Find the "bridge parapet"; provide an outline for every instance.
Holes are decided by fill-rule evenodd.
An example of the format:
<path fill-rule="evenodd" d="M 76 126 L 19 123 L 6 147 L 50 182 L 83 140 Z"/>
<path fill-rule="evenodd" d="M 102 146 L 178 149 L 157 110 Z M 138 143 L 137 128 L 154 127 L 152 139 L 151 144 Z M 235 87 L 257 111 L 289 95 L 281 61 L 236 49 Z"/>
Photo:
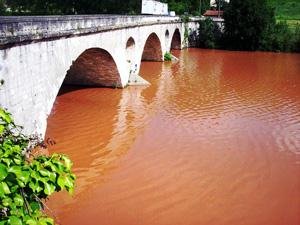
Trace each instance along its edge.
<path fill-rule="evenodd" d="M 137 16 L 107 15 L 81 15 L 77 16 L 34 16 L 12 17 L 0 17 L 0 49 L 3 49 L 12 45 L 26 42 L 39 41 L 46 39 L 57 39 L 67 37 L 83 35 L 111 30 L 127 28 L 139 26 L 151 25 L 152 24 L 177 23 L 181 22 L 180 17 L 160 16 L 147 16 L 141 15 Z"/>

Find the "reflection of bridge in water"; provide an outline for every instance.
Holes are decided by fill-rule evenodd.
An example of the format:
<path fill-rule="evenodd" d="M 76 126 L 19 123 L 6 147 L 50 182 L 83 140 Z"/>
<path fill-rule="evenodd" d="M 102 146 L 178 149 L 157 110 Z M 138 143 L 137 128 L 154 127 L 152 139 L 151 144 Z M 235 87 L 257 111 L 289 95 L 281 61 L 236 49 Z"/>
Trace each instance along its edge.
<path fill-rule="evenodd" d="M 94 185 L 100 185 L 105 182 L 110 171 L 114 169 L 116 161 L 130 149 L 139 135 L 143 130 L 148 121 L 150 121 L 159 106 L 160 99 L 167 96 L 161 92 L 167 91 L 170 88 L 174 88 L 172 83 L 173 79 L 171 75 L 172 69 L 170 65 L 157 64 L 157 66 L 151 70 L 158 80 L 152 85 L 156 87 L 149 89 L 145 86 L 134 86 L 121 90 L 103 89 L 103 92 L 119 92 L 112 98 L 113 106 L 108 107 L 114 111 L 102 112 L 95 116 L 100 117 L 104 114 L 111 114 L 104 119 L 106 120 L 105 131 L 97 128 L 98 122 L 91 119 L 84 120 L 90 115 L 84 116 L 81 121 L 77 119 L 82 112 L 80 104 L 72 110 L 66 106 L 69 103 L 60 102 L 61 97 L 66 99 L 64 101 L 68 102 L 68 95 L 58 97 L 57 115 L 51 117 L 49 122 L 50 126 L 48 131 L 46 137 L 50 136 L 57 141 L 57 145 L 50 147 L 51 151 L 59 152 L 60 149 L 64 149 L 64 153 L 70 156 L 74 162 L 75 167 L 74 170 L 78 178 L 76 182 L 76 191 L 75 202 L 77 197 L 86 192 Z M 74 199 L 64 197 L 65 194 L 58 194 L 51 203 L 55 205 L 54 208 L 64 211 L 68 205 L 73 203 Z M 56 205 L 56 198 L 63 199 L 64 204 Z M 80 128 L 86 126 L 94 129 L 85 131 Z M 83 147 L 85 142 L 92 147 L 90 150 L 88 146 Z M 105 100 L 98 100 L 103 101 L 107 100 L 107 95 L 102 93 Z M 95 122 L 95 126 L 88 125 Z M 75 100 L 76 95 L 72 94 Z M 84 97 L 79 101 L 84 101 Z M 67 146 L 69 141 L 71 146 Z M 81 92 L 83 96 L 86 93 Z M 95 108 L 101 108 L 96 105 Z M 103 131 L 106 134 L 102 136 Z M 96 99 L 92 97 L 93 101 Z M 67 130 L 67 132 L 62 131 Z"/>

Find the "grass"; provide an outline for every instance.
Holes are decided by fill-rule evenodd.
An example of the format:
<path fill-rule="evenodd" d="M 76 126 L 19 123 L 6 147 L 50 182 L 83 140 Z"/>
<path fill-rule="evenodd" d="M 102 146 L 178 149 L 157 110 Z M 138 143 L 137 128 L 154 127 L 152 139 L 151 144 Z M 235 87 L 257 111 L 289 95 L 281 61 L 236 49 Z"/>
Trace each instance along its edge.
<path fill-rule="evenodd" d="M 286 21 L 288 26 L 294 30 L 295 30 L 298 25 L 299 28 L 300 24 L 300 20 L 292 20 L 280 19 L 275 20 L 278 22 L 285 21 Z"/>
<path fill-rule="evenodd" d="M 279 20 L 285 20 L 300 21 L 300 1 L 298 0 L 269 0 L 270 5 L 274 7 L 275 9 L 276 19 Z"/>

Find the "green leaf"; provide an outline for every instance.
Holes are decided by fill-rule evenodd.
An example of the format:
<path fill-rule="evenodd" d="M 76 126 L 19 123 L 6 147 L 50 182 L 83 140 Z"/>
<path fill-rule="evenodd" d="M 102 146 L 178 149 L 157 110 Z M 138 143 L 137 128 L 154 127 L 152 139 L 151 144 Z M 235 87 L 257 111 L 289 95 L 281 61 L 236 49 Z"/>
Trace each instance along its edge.
<path fill-rule="evenodd" d="M 50 218 L 42 218 L 39 220 L 39 224 L 44 225 L 53 225 L 54 224 L 54 220 Z"/>
<path fill-rule="evenodd" d="M 2 120 L 8 123 L 11 123 L 12 122 L 12 118 L 10 117 L 9 113 L 5 112 L 4 110 L 0 108 L 0 118 L 4 119 Z"/>
<path fill-rule="evenodd" d="M 24 205 L 24 201 L 22 196 L 18 194 L 16 194 L 14 198 L 14 201 L 17 206 L 23 206 Z"/>
<path fill-rule="evenodd" d="M 44 189 L 38 184 L 40 183 L 36 182 L 31 181 L 29 184 L 29 186 L 33 191 L 34 193 L 38 193 L 42 191 Z"/>
<path fill-rule="evenodd" d="M 2 196 L 2 197 L 6 195 L 11 193 L 9 188 L 7 184 L 5 182 L 1 182 L 0 185 L 0 196 Z"/>
<path fill-rule="evenodd" d="M 40 210 L 41 208 L 40 204 L 37 202 L 32 202 L 31 201 L 30 206 L 33 211 Z"/>
<path fill-rule="evenodd" d="M 28 181 L 30 176 L 30 172 L 28 171 L 23 171 L 21 166 L 14 166 L 10 167 L 8 171 L 11 173 L 14 173 L 19 181 L 22 181 L 19 183 L 25 183 L 25 185 Z"/>
<path fill-rule="evenodd" d="M 21 219 L 15 216 L 10 216 L 8 222 L 10 225 L 22 225 L 22 223 Z"/>
<path fill-rule="evenodd" d="M 41 169 L 40 171 L 39 169 L 39 173 L 43 176 L 46 177 L 50 177 L 50 175 L 51 175 L 49 171 L 45 169 Z"/>
<path fill-rule="evenodd" d="M 72 189 L 74 186 L 74 182 L 72 178 L 66 175 L 60 175 L 57 180 L 58 185 L 61 187 L 62 190 L 65 186 L 66 187 Z"/>
<path fill-rule="evenodd" d="M 15 158 L 12 160 L 16 163 L 14 164 L 20 165 L 22 162 L 22 160 L 17 158 Z"/>
<path fill-rule="evenodd" d="M 5 129 L 5 126 L 4 125 L 0 125 L 0 135 L 2 135 Z"/>
<path fill-rule="evenodd" d="M 53 181 L 51 182 L 56 183 L 56 177 L 57 177 L 56 173 L 52 172 L 50 172 L 50 176 L 49 177 L 50 181 Z"/>
<path fill-rule="evenodd" d="M 37 222 L 33 219 L 32 218 L 27 220 L 26 221 L 26 225 L 37 225 Z"/>
<path fill-rule="evenodd" d="M 59 176 L 57 180 L 57 183 L 61 189 L 64 189 L 65 185 L 65 180 L 63 176 Z"/>
<path fill-rule="evenodd" d="M 72 162 L 68 157 L 63 155 L 61 158 L 64 162 L 67 169 L 70 170 L 72 166 Z"/>
<path fill-rule="evenodd" d="M 22 170 L 23 169 L 19 166 L 13 166 L 9 168 L 8 172 L 16 174 L 21 172 Z"/>
<path fill-rule="evenodd" d="M 50 195 L 54 193 L 55 191 L 55 186 L 53 184 L 45 183 L 44 184 L 44 193 L 49 196 Z"/>
<path fill-rule="evenodd" d="M 0 163 L 0 181 L 4 180 L 7 176 L 8 174 L 8 173 L 7 169 L 5 165 Z"/>
<path fill-rule="evenodd" d="M 8 206 L 12 204 L 12 200 L 8 197 L 7 197 L 3 199 L 2 202 L 3 206 L 7 207 Z"/>

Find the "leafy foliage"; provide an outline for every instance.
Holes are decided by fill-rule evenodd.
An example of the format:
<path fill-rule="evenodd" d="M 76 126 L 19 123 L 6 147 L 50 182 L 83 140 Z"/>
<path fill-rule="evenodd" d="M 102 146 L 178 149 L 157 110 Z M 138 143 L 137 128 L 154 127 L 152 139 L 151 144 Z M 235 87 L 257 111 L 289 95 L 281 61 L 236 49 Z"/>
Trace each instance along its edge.
<path fill-rule="evenodd" d="M 28 137 L 22 134 L 20 127 L 16 126 L 13 121 L 10 114 L 4 110 L 0 108 L 0 225 L 5 225 L 9 224 L 16 225 L 22 224 L 31 225 L 39 224 L 40 225 L 49 225 L 54 224 L 53 219 L 46 216 L 43 212 L 43 200 L 52 194 L 57 191 L 66 190 L 72 194 L 74 187 L 75 176 L 71 171 L 72 163 L 69 158 L 63 155 L 55 154 L 47 156 L 30 157 L 32 148 L 37 145 L 38 141 L 36 137 Z"/>
<path fill-rule="evenodd" d="M 7 8 L 9 8 L 12 15 L 43 15 L 47 14 L 52 15 L 59 14 L 57 15 L 74 14 L 99 14 L 103 13 L 116 14 L 140 14 L 141 8 L 141 0 L 128 0 L 126 1 L 120 0 L 53 0 L 0 0 L 0 14 L 1 12 L 1 4 Z M 200 0 L 165 0 L 164 2 L 169 3 L 169 9 L 175 12 L 180 15 L 187 13 L 196 15 L 199 14 L 200 4 Z M 202 0 L 201 5 L 202 13 L 209 8 L 210 4 L 209 0 Z"/>
<path fill-rule="evenodd" d="M 211 18 L 206 18 L 205 20 L 201 20 L 199 23 L 198 47 L 205 48 L 215 48 L 219 46 L 219 44 L 221 37 L 222 36 L 221 31 L 217 24 L 213 22 Z"/>
<path fill-rule="evenodd" d="M 299 30 L 299 26 L 296 25 L 292 30 L 285 21 L 276 22 L 274 9 L 269 5 L 267 0 L 231 0 L 224 13 L 225 27 L 225 31 L 223 39 L 223 44 L 227 49 L 246 50 L 282 51 L 287 52 L 300 52 L 299 45 L 300 39 Z"/>
<path fill-rule="evenodd" d="M 280 21 L 268 32 L 266 32 L 262 39 L 260 47 L 260 50 L 278 51 L 289 52 L 300 52 L 300 27 L 299 25 L 294 28 L 296 29 L 291 29 L 288 25 L 286 21 Z"/>
<path fill-rule="evenodd" d="M 6 10 L 5 9 L 4 1 L 2 0 L 0 0 L 0 15 L 4 15 Z"/>
<path fill-rule="evenodd" d="M 271 27 L 275 25 L 275 21 L 274 10 L 268 6 L 266 0 L 231 0 L 227 8 L 224 13 L 225 27 L 225 33 L 227 44 L 230 48 L 241 50 L 255 50 L 259 48 L 260 42 L 266 32 Z"/>
<path fill-rule="evenodd" d="M 276 18 L 282 20 L 300 20 L 300 1 L 298 0 L 268 0 L 269 4 L 275 9 Z"/>
<path fill-rule="evenodd" d="M 59 14 L 57 15 L 76 14 L 92 14 L 109 13 L 113 14 L 115 13 L 122 14 L 126 13 L 135 14 L 140 12 L 141 5 L 141 1 L 137 0 L 121 1 L 123 0 L 63 0 L 65 1 L 59 0 L 1 0 L 5 1 L 5 5 L 11 10 L 11 14 L 16 15 L 43 15 L 48 14 L 52 15 Z"/>
<path fill-rule="evenodd" d="M 164 61 L 172 61 L 172 56 L 170 52 L 166 52 L 164 55 Z"/>

